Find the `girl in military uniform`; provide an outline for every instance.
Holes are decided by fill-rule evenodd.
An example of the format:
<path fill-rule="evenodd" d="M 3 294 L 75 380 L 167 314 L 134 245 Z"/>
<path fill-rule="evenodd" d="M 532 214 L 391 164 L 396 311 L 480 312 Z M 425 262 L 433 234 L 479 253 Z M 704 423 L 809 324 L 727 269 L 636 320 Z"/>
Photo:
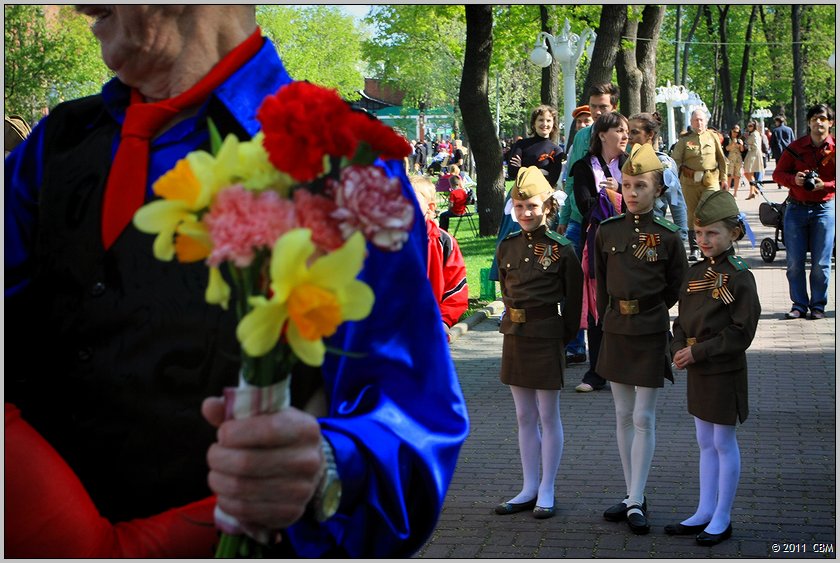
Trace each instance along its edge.
<path fill-rule="evenodd" d="M 518 495 L 496 507 L 495 512 L 502 515 L 533 509 L 534 518 L 548 518 L 555 514 L 554 485 L 562 454 L 564 437 L 559 408 L 559 392 L 562 387 L 566 343 L 576 336 L 580 324 L 582 289 L 582 271 L 570 241 L 547 228 L 546 221 L 557 209 L 551 186 L 537 167 L 530 166 L 519 171 L 511 193 L 514 215 L 521 229 L 508 235 L 498 246 L 499 279 L 506 311 L 499 330 L 504 334 L 500 380 L 510 386 L 517 414 L 520 453 L 523 472 L 523 487 Z M 539 473 L 541 462 L 543 471 L 541 480 Z"/>
<path fill-rule="evenodd" d="M 668 535 L 695 535 L 699 545 L 714 545 L 730 537 L 732 530 L 730 514 L 740 474 L 740 455 L 735 431 L 737 422 L 743 423 L 748 416 L 747 365 L 745 352 L 754 337 L 761 309 L 754 278 L 744 261 L 734 254 L 733 243 L 745 236 L 736 201 L 728 192 L 714 191 L 703 194 L 695 213 L 695 233 L 705 260 L 692 266 L 680 291 L 679 314 L 674 323 L 674 339 L 671 345 L 675 366 L 688 371 L 687 390 L 689 411 L 695 418 L 696 436 L 700 451 L 700 499 L 695 513 L 681 522 L 665 526 Z"/>
<path fill-rule="evenodd" d="M 610 521 L 626 521 L 635 534 L 648 534 L 647 505 L 644 493 L 655 447 L 655 412 L 658 389 L 663 387 L 665 378 L 673 380 L 668 346 L 670 322 L 668 310 L 677 302 L 678 292 L 687 269 L 687 262 L 678 227 L 653 213 L 654 202 L 664 189 L 663 166 L 651 144 L 636 144 L 622 169 L 622 196 L 628 212 L 602 221 L 595 238 L 596 305 L 603 324 L 603 337 L 597 363 L 600 375 L 609 381 L 615 405 L 617 442 L 626 486 L 626 498 L 605 511 L 604 518 Z"/>

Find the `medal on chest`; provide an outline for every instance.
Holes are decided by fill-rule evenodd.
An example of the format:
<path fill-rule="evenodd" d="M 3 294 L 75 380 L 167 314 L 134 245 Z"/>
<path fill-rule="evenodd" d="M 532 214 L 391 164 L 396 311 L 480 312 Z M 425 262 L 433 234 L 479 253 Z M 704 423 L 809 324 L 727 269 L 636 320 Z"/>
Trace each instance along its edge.
<path fill-rule="evenodd" d="M 544 243 L 538 243 L 534 245 L 534 253 L 543 269 L 547 269 L 552 263 L 560 259 L 560 252 L 559 245 L 555 243 L 546 244 Z"/>
<path fill-rule="evenodd" d="M 650 262 L 654 262 L 658 260 L 658 256 L 656 248 L 661 242 L 661 239 L 659 234 L 640 233 L 638 246 L 634 254 L 638 259 Z"/>
<path fill-rule="evenodd" d="M 711 294 L 714 299 L 723 301 L 726 305 L 734 302 L 734 297 L 727 286 L 729 275 L 715 272 L 710 266 L 704 274 L 704 278 L 699 280 L 695 280 L 688 283 L 687 292 L 690 293 L 711 290 Z"/>

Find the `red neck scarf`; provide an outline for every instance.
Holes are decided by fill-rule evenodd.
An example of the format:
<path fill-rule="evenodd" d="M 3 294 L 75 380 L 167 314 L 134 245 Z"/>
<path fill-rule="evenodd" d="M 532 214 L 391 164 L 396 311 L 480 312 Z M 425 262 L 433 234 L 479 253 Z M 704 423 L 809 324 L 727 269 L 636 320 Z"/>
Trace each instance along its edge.
<path fill-rule="evenodd" d="M 102 216 L 102 237 L 104 248 L 109 249 L 145 201 L 150 141 L 162 127 L 171 121 L 184 110 L 202 104 L 212 92 L 257 53 L 263 44 L 261 31 L 258 27 L 254 33 L 219 61 L 206 76 L 189 89 L 176 97 L 153 103 L 143 103 L 141 95 L 137 89 L 132 89 L 131 102 L 127 109 L 121 132 L 121 139 L 109 175 L 104 194 Z"/>

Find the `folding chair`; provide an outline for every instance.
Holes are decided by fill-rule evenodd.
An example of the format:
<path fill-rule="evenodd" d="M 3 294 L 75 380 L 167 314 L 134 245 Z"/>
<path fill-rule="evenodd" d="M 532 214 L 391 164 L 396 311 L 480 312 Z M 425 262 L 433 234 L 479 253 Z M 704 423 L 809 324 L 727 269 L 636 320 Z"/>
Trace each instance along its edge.
<path fill-rule="evenodd" d="M 474 237 L 478 238 L 478 229 L 475 217 L 477 214 L 471 211 L 467 211 L 464 215 L 459 215 L 451 216 L 449 220 L 451 225 L 455 221 L 457 221 L 452 232 L 452 235 L 457 238 L 457 233 L 461 223 L 461 221 L 466 220 L 470 227 Z"/>

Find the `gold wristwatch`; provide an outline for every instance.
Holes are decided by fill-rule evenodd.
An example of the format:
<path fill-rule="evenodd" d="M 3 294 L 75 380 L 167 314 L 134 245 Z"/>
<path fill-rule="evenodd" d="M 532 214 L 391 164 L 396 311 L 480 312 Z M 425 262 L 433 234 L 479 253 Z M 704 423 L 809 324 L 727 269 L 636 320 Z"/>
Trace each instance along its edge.
<path fill-rule="evenodd" d="M 325 465 L 325 469 L 312 500 L 310 506 L 313 512 L 315 519 L 319 522 L 324 522 L 333 516 L 337 511 L 340 504 L 342 488 L 335 460 L 333 449 L 328 440 L 322 436 L 321 445 L 326 461 Z"/>

